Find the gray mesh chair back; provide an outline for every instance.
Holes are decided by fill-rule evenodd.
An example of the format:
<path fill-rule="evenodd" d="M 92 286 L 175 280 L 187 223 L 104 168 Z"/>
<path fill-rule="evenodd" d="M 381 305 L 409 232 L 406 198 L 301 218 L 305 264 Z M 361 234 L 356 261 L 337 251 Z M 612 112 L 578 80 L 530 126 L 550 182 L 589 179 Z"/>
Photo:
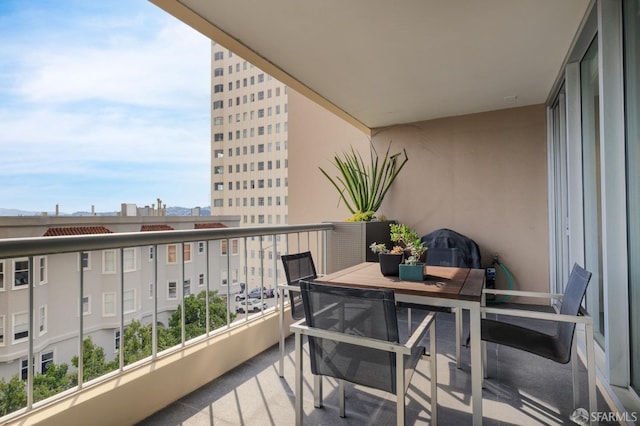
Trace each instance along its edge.
<path fill-rule="evenodd" d="M 315 267 L 311 252 L 307 251 L 299 253 L 286 255 L 282 255 L 281 259 L 283 263 L 284 270 L 288 285 L 293 286 L 299 286 L 300 279 L 309 281 L 314 280 L 317 276 Z M 304 311 L 302 307 L 302 300 L 300 292 L 293 291 L 289 291 L 289 295 L 292 317 L 297 320 L 304 318 Z"/>
<path fill-rule="evenodd" d="M 575 323 L 567 322 L 557 322 L 555 334 L 548 334 L 509 323 L 487 319 L 482 319 L 482 340 L 513 347 L 525 351 L 547 358 L 559 363 L 566 364 L 571 360 L 571 348 L 575 330 Z M 592 274 L 575 263 L 568 281 L 560 309 L 560 314 L 575 316 L 579 314 L 582 301 Z"/>
<path fill-rule="evenodd" d="M 399 335 L 393 290 L 363 289 L 320 284 L 301 281 L 301 287 L 307 326 L 315 328 L 399 343 Z M 391 352 L 308 336 L 312 374 L 332 377 L 396 394 L 396 366 L 395 355 Z M 424 347 L 418 347 L 412 357 L 405 355 L 407 367 L 414 369 L 420 356 L 424 351 Z"/>

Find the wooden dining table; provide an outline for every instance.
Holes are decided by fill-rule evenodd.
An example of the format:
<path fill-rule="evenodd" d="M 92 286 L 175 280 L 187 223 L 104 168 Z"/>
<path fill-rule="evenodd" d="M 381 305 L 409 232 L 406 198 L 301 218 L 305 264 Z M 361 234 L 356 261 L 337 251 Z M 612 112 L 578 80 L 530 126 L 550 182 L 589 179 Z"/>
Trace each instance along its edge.
<path fill-rule="evenodd" d="M 485 271 L 480 269 L 434 266 L 426 266 L 426 280 L 417 282 L 400 280 L 398 277 L 382 276 L 379 263 L 365 262 L 318 278 L 314 281 L 326 284 L 366 288 L 379 288 L 392 289 L 398 302 L 463 309 L 469 311 L 470 325 L 470 355 L 473 425 L 482 425 L 482 375 L 483 371 L 481 345 L 481 316 L 480 311 L 483 289 L 485 281 Z"/>

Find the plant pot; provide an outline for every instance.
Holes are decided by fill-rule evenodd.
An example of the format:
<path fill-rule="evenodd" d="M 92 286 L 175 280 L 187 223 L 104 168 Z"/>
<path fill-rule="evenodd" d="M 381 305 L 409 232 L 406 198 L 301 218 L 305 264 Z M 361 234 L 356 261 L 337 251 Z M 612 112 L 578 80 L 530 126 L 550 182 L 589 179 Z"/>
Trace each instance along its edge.
<path fill-rule="evenodd" d="M 425 263 L 419 263 L 415 265 L 399 264 L 399 277 L 401 280 L 412 281 L 424 281 L 426 276 L 425 271 Z"/>
<path fill-rule="evenodd" d="M 403 260 L 403 254 L 379 253 L 379 257 L 380 269 L 383 276 L 399 276 L 399 267 Z"/>

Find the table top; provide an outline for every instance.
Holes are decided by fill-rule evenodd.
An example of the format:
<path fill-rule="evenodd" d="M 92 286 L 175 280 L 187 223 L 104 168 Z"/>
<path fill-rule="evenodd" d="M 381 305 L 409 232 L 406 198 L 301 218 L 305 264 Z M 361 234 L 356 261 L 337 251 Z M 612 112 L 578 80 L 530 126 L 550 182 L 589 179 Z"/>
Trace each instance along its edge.
<path fill-rule="evenodd" d="M 473 301 L 480 301 L 484 284 L 485 273 L 483 269 L 460 268 L 454 267 L 426 266 L 427 279 L 419 282 L 401 280 L 397 277 L 385 276 L 381 275 L 379 263 L 365 262 L 318 278 L 314 281 L 322 283 L 365 288 L 386 288 L 393 289 L 395 293 Z"/>

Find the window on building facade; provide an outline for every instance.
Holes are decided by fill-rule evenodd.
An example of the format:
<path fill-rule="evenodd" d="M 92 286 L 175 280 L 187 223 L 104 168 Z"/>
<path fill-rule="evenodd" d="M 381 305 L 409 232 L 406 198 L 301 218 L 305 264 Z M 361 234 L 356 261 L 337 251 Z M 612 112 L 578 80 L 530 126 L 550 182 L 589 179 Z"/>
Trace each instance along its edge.
<path fill-rule="evenodd" d="M 258 118 L 263 118 L 264 116 L 264 109 L 258 109 Z"/>
<path fill-rule="evenodd" d="M 135 312 L 136 310 L 135 289 L 129 289 L 124 291 L 123 296 L 123 311 L 125 314 Z"/>
<path fill-rule="evenodd" d="M 198 242 L 198 253 L 199 255 L 204 254 L 206 245 L 206 242 L 202 241 Z"/>
<path fill-rule="evenodd" d="M 185 298 L 191 294 L 191 280 L 189 279 L 185 279 L 183 283 L 183 294 Z"/>
<path fill-rule="evenodd" d="M 17 288 L 26 287 L 30 284 L 29 267 L 29 263 L 28 259 L 17 259 L 13 261 L 14 269 L 14 287 Z"/>
<path fill-rule="evenodd" d="M 258 100 L 261 101 L 259 100 L 264 100 L 264 91 L 259 91 L 258 94 Z"/>
<path fill-rule="evenodd" d="M 104 250 L 102 253 L 103 260 L 103 265 L 102 272 L 105 274 L 112 274 L 116 273 L 116 250 Z"/>
<path fill-rule="evenodd" d="M 200 274 L 199 275 L 198 282 L 198 286 L 202 287 L 203 285 L 204 287 L 205 283 L 204 274 L 202 273 Z"/>
<path fill-rule="evenodd" d="M 116 316 L 116 292 L 106 292 L 102 294 L 102 315 L 106 317 Z"/>
<path fill-rule="evenodd" d="M 183 262 L 187 263 L 192 261 L 191 255 L 192 243 L 183 243 Z"/>
<path fill-rule="evenodd" d="M 18 343 L 24 341 L 28 338 L 28 312 L 21 312 L 13 314 L 13 343 Z"/>
<path fill-rule="evenodd" d="M 136 270 L 136 248 L 123 248 L 123 263 L 124 261 L 123 268 L 124 272 L 131 272 Z"/>
<path fill-rule="evenodd" d="M 149 299 L 153 299 L 155 291 L 154 290 L 154 284 L 155 283 L 151 282 L 148 287 L 148 297 Z"/>
<path fill-rule="evenodd" d="M 215 68 L 214 71 L 214 75 L 215 77 L 219 77 L 224 75 L 224 69 L 222 68 Z"/>
<path fill-rule="evenodd" d="M 219 109 L 223 109 L 224 107 L 223 102 L 222 100 L 218 100 L 213 102 L 213 109 L 215 110 Z"/>
<path fill-rule="evenodd" d="M 121 330 L 117 329 L 115 330 L 114 331 L 114 352 L 118 352 L 120 348 L 120 331 Z"/>
<path fill-rule="evenodd" d="M 150 246 L 149 248 L 148 255 L 148 259 L 149 261 L 153 261 L 155 254 L 155 250 L 154 246 Z"/>
<path fill-rule="evenodd" d="M 223 60 L 224 58 L 224 52 L 220 52 L 215 52 L 214 55 L 214 61 Z"/>
<path fill-rule="evenodd" d="M 173 244 L 169 244 L 171 245 L 167 245 L 167 263 L 172 264 L 178 263 L 177 262 L 177 245 Z"/>
<path fill-rule="evenodd" d="M 4 260 L 0 260 L 0 291 L 3 291 L 5 287 L 5 273 L 4 275 L 5 268 L 5 264 Z"/>
<path fill-rule="evenodd" d="M 41 374 L 46 374 L 47 371 L 50 365 L 53 364 L 54 358 L 54 353 L 53 351 L 49 351 L 47 352 L 43 352 L 41 355 L 41 368 L 40 370 Z"/>
<path fill-rule="evenodd" d="M 82 299 L 82 314 L 85 315 L 90 315 L 91 313 L 91 296 L 84 296 Z"/>
<path fill-rule="evenodd" d="M 214 86 L 214 93 L 222 93 L 224 90 L 224 85 L 222 84 L 217 84 L 215 85 Z M 223 103 L 222 99 L 221 101 L 219 101 L 222 108 Z M 215 102 L 214 104 L 214 110 L 215 108 Z"/>
<path fill-rule="evenodd" d="M 222 256 L 226 256 L 228 248 L 227 247 L 227 240 L 225 239 L 221 240 L 220 241 L 220 253 Z"/>
<path fill-rule="evenodd" d="M 7 318 L 3 315 L 0 315 L 0 346 L 4 346 L 5 344 L 5 318 Z"/>
<path fill-rule="evenodd" d="M 223 199 L 214 199 L 214 207 L 223 207 Z"/>
<path fill-rule="evenodd" d="M 168 284 L 168 291 L 167 298 L 171 300 L 176 299 L 177 299 L 177 283 L 174 281 L 169 281 Z"/>
<path fill-rule="evenodd" d="M 258 182 L 258 188 L 264 188 L 264 179 L 259 179 Z"/>
<path fill-rule="evenodd" d="M 41 257 L 39 258 L 38 259 L 38 280 L 40 284 L 45 284 L 47 281 L 47 257 Z"/>
<path fill-rule="evenodd" d="M 214 190 L 217 191 L 222 191 L 224 190 L 224 186 L 223 182 L 215 182 L 214 185 Z"/>
<path fill-rule="evenodd" d="M 224 124 L 224 120 L 222 116 L 218 116 L 220 117 L 214 117 L 214 125 L 219 126 Z"/>
<path fill-rule="evenodd" d="M 39 335 L 43 335 L 47 333 L 47 305 L 42 305 L 39 309 L 38 327 Z"/>

